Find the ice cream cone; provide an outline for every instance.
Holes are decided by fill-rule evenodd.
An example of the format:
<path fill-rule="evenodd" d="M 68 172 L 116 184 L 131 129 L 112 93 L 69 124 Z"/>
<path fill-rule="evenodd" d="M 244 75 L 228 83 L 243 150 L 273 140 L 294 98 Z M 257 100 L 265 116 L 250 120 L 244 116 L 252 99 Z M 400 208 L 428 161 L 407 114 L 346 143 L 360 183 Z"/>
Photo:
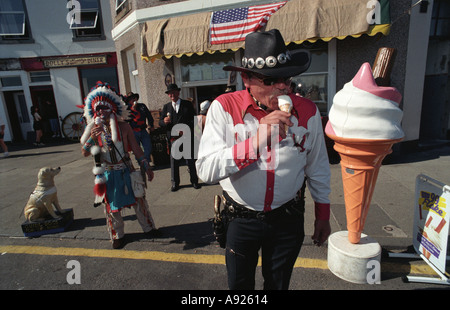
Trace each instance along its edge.
<path fill-rule="evenodd" d="M 288 105 L 282 105 L 281 107 L 280 105 L 280 110 L 288 113 L 291 113 L 291 109 L 292 107 Z M 286 133 L 287 134 L 289 127 L 289 126 L 285 124 L 284 127 L 284 129 Z"/>
<path fill-rule="evenodd" d="M 333 135 L 328 122 L 325 132 L 335 143 L 334 148 L 339 154 L 341 158 L 341 168 L 346 211 L 348 238 L 351 243 L 359 243 L 371 201 L 378 175 L 379 169 L 385 156 L 392 152 L 392 145 L 403 139 L 385 139 L 381 140 L 371 139 L 364 139 L 344 138 Z"/>
<path fill-rule="evenodd" d="M 287 95 L 280 95 L 282 96 L 278 96 L 278 102 L 279 108 L 280 110 L 289 113 L 290 115 L 293 107 L 293 106 L 291 98 Z M 289 127 L 290 126 L 286 125 L 284 127 L 286 134 L 287 134 Z"/>

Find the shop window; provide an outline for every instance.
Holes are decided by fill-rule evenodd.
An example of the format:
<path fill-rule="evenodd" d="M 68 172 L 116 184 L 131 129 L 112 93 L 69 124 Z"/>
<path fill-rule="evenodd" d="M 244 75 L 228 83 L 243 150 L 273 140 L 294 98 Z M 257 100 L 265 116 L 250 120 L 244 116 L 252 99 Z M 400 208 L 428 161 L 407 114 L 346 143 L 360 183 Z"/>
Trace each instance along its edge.
<path fill-rule="evenodd" d="M 301 48 L 307 48 L 311 54 L 311 65 L 307 71 L 297 76 L 293 77 L 292 81 L 295 85 L 294 91 L 304 97 L 309 99 L 315 103 L 320 111 L 321 115 L 327 115 L 328 111 L 328 52 L 326 43 L 321 41 L 311 45 L 305 46 Z"/>
<path fill-rule="evenodd" d="M 224 65 L 231 65 L 233 62 L 234 54 L 230 53 L 223 53 L 225 54 L 216 53 L 211 55 L 205 54 L 201 56 L 197 55 L 193 55 L 190 57 L 184 56 L 181 60 L 181 74 L 183 83 L 186 83 L 199 81 L 228 80 L 228 72 L 223 70 Z"/>
<path fill-rule="evenodd" d="M 46 71 L 41 71 L 29 72 L 30 82 L 34 83 L 41 82 L 50 82 L 51 80 L 50 72 L 48 70 Z"/>
<path fill-rule="evenodd" d="M 0 78 L 1 86 L 4 87 L 13 87 L 22 86 L 22 84 L 20 76 L 13 76 L 11 77 L 4 77 Z"/>
<path fill-rule="evenodd" d="M 200 56 L 195 54 L 189 57 L 184 55 L 181 59 L 175 58 L 176 81 L 181 81 L 182 92 L 182 96 L 187 99 L 192 101 L 198 112 L 200 102 L 207 100 L 212 100 L 225 92 L 229 78 L 230 72 L 222 70 L 224 66 L 236 63 L 236 56 L 234 52 L 224 53 L 204 54 Z M 234 86 L 235 81 L 232 82 Z"/>
<path fill-rule="evenodd" d="M 119 92 L 118 84 L 118 80 L 116 67 L 105 67 L 101 68 L 79 68 L 79 74 L 82 84 L 83 98 L 89 93 L 90 89 L 96 85 L 97 81 L 106 82 L 118 92 Z"/>
<path fill-rule="evenodd" d="M 446 0 L 434 0 L 433 7 L 431 24 L 430 31 L 430 36 L 433 38 L 439 38 L 446 39 L 450 38 L 450 1 Z"/>
<path fill-rule="evenodd" d="M 2 0 L 0 3 L 0 43 L 21 43 L 15 41 L 28 40 L 31 38 L 30 33 L 26 11 L 24 2 L 21 0 L 20 1 L 14 0 Z"/>
<path fill-rule="evenodd" d="M 100 5 L 98 0 L 77 0 L 80 4 L 80 12 L 73 14 L 71 20 L 70 24 L 70 28 L 73 31 L 74 41 L 86 40 L 90 40 L 105 39 L 101 19 L 101 14 Z"/>

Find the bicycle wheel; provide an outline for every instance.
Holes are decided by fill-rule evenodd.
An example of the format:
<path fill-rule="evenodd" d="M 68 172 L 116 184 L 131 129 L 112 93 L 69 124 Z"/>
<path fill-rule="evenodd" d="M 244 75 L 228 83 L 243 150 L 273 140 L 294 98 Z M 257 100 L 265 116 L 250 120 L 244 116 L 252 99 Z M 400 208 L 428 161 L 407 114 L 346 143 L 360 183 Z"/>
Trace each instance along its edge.
<path fill-rule="evenodd" d="M 79 140 L 84 131 L 86 124 L 84 118 L 82 117 L 82 113 L 78 112 L 72 112 L 65 117 L 62 122 L 62 130 L 63 134 L 67 139 L 74 140 Z"/>

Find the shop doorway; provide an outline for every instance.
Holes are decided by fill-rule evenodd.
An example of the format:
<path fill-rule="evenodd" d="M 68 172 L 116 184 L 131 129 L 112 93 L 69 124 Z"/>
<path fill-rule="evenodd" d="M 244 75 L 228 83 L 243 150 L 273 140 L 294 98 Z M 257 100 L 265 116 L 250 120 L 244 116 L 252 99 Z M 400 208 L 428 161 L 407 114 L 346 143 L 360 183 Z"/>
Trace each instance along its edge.
<path fill-rule="evenodd" d="M 201 111 L 200 110 L 199 106 L 203 101 L 208 100 L 212 102 L 215 98 L 222 94 L 224 94 L 227 87 L 227 85 L 225 84 L 217 84 L 219 85 L 198 86 L 189 88 L 189 92 L 190 96 L 189 97 L 193 99 L 194 106 L 197 112 Z"/>
<path fill-rule="evenodd" d="M 40 114 L 43 120 L 43 137 L 46 139 L 56 136 L 58 134 L 60 135 L 59 117 L 57 109 L 52 86 L 41 86 L 37 87 L 30 87 L 30 91 L 32 99 L 33 106 L 39 108 Z M 51 123 L 51 120 L 55 120 L 56 118 L 56 122 L 52 121 L 57 125 L 56 129 Z"/>

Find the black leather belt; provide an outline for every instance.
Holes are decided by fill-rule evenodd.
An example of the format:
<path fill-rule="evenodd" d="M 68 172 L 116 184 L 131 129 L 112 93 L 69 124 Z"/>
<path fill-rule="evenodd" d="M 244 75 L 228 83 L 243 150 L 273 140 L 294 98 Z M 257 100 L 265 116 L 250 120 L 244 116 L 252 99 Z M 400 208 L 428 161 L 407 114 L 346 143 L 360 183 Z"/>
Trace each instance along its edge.
<path fill-rule="evenodd" d="M 299 215 L 304 213 L 304 202 L 297 195 L 292 199 L 279 207 L 270 211 L 258 211 L 252 210 L 234 201 L 224 190 L 223 195 L 224 209 L 229 217 L 234 218 L 243 218 L 265 220 L 271 220 L 283 215 Z"/>

